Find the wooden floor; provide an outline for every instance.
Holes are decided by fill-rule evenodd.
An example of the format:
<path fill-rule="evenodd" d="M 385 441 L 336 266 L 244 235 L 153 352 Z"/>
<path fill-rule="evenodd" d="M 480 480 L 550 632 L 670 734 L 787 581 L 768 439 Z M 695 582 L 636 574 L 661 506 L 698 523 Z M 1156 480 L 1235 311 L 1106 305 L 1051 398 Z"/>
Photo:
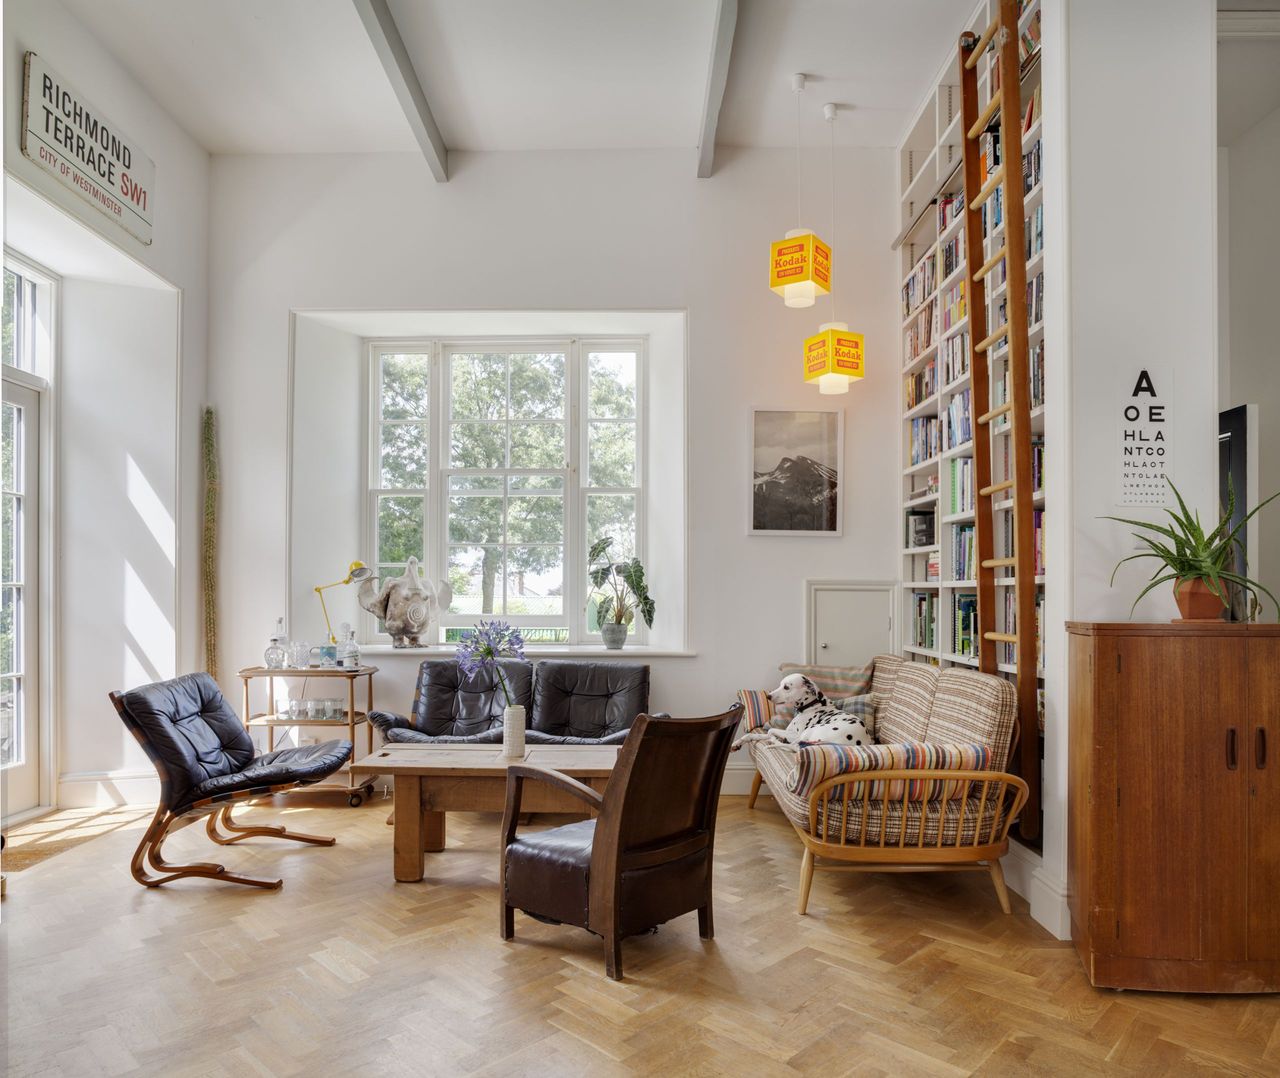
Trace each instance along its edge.
<path fill-rule="evenodd" d="M 212 854 L 232 867 L 286 879 L 282 892 L 268 893 L 197 880 L 149 891 L 130 880 L 126 863 L 139 832 L 113 833 L 15 875 L 2 911 L 7 1027 L 3 1069 L 8 1076 L 483 1075 L 1018 1075 L 1280 1073 L 1280 998 L 1185 997 L 1095 991 L 1087 987 L 1074 952 L 1032 923 L 1019 899 L 1012 918 L 1001 915 L 987 877 L 818 875 L 807 918 L 793 913 L 800 846 L 768 798 L 750 813 L 743 798 L 724 799 L 718 843 L 715 942 L 702 943 L 692 915 L 624 945 L 625 982 L 604 978 L 600 941 L 580 930 L 542 925 L 518 914 L 516 941 L 498 939 L 495 817 L 452 818 L 448 851 L 429 856 L 425 883 L 394 884 L 386 800 L 352 810 L 329 795 L 311 795 L 286 813 L 299 829 L 339 836 L 336 848 L 306 848 L 262 840 Z M 213 848 L 196 826 L 175 835 L 165 854 L 208 859 Z M 241 814 L 250 821 L 283 814 L 264 807 Z"/>

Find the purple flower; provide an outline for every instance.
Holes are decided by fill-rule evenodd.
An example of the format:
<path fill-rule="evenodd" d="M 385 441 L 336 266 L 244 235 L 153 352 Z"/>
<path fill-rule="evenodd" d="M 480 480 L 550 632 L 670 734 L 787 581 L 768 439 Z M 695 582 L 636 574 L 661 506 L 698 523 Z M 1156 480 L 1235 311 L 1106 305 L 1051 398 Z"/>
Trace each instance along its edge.
<path fill-rule="evenodd" d="M 481 670 L 495 672 L 508 706 L 512 706 L 512 701 L 505 678 L 498 664 L 499 659 L 509 658 L 523 661 L 525 657 L 523 637 L 518 629 L 502 621 L 481 622 L 462 634 L 456 649 L 456 657 L 461 669 L 469 678 Z"/>

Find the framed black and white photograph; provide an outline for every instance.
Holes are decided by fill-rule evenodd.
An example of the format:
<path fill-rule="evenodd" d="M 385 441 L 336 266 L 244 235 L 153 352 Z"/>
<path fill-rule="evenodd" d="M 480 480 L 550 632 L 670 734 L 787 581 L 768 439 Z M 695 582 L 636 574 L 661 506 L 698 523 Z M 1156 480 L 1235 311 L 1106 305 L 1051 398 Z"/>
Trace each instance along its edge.
<path fill-rule="evenodd" d="M 757 408 L 752 410 L 751 434 L 752 484 L 749 535 L 840 536 L 842 526 L 841 464 L 843 457 L 843 411 L 834 410 L 785 411 Z"/>

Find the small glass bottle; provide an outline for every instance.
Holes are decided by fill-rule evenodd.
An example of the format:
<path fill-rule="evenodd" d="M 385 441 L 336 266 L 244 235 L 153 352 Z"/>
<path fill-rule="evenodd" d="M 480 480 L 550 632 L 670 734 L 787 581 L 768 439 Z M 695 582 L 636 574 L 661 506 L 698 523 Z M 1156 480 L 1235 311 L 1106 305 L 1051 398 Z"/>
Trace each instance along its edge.
<path fill-rule="evenodd" d="M 355 638 L 355 631 L 345 622 L 340 628 L 344 639 L 338 644 L 337 665 L 341 668 L 350 670 L 359 669 L 360 663 L 359 648 Z"/>
<path fill-rule="evenodd" d="M 264 663 L 267 669 L 280 669 L 284 667 L 287 655 L 284 645 L 285 641 L 284 624 L 284 618 L 277 618 L 276 630 L 270 638 L 268 646 L 264 653 Z"/>

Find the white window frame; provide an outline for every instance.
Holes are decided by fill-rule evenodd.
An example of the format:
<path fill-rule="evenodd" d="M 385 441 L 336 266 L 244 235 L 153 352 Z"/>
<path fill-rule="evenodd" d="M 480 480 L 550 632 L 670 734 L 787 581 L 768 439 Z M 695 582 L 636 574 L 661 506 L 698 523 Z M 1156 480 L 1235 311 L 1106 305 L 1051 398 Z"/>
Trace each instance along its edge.
<path fill-rule="evenodd" d="M 568 640 L 548 647 L 594 645 L 600 637 L 587 631 L 587 554 L 591 540 L 586 534 L 587 498 L 593 494 L 635 494 L 635 555 L 645 563 L 648 516 L 647 433 L 648 337 L 631 335 L 596 335 L 588 337 L 475 337 L 370 339 L 366 341 L 367 387 L 364 420 L 367 433 L 362 533 L 369 566 L 378 567 L 377 505 L 379 496 L 402 494 L 424 498 L 423 566 L 433 584 L 446 578 L 448 553 L 447 510 L 450 476 L 460 474 L 494 474 L 486 470 L 470 472 L 449 465 L 449 356 L 469 352 L 563 352 L 566 357 L 566 465 L 564 469 L 494 469 L 502 474 L 564 474 L 565 537 L 563 567 L 564 614 L 560 616 L 509 615 L 498 613 L 481 617 L 502 619 L 522 627 L 567 627 Z M 636 356 L 635 487 L 604 488 L 586 486 L 589 419 L 588 355 L 592 352 L 634 352 Z M 428 471 L 426 487 L 409 489 L 380 487 L 381 431 L 380 356 L 387 353 L 418 354 L 429 356 Z M 434 628 L 427 646 L 440 646 L 444 629 L 471 626 L 478 618 L 473 615 L 445 615 Z M 391 639 L 378 631 L 375 618 L 366 614 L 361 635 L 366 643 L 385 644 Z M 637 618 L 631 640 L 636 645 L 648 644 L 649 629 Z"/>
<path fill-rule="evenodd" d="M 37 392 L 41 402 L 41 417 L 39 495 L 40 503 L 38 573 L 33 592 L 40 608 L 37 666 L 28 675 L 39 684 L 38 730 L 40 761 L 39 806 L 4 818 L 5 826 L 12 826 L 57 808 L 58 742 L 55 716 L 61 709 L 58 677 L 60 644 L 58 553 L 61 547 L 60 524 L 57 514 L 59 465 L 57 452 L 60 397 L 55 380 L 59 342 L 61 306 L 61 277 L 48 268 L 6 245 L 3 249 L 3 264 L 33 284 L 37 299 L 33 315 L 26 328 L 31 337 L 34 370 L 4 364 L 4 377 Z"/>

